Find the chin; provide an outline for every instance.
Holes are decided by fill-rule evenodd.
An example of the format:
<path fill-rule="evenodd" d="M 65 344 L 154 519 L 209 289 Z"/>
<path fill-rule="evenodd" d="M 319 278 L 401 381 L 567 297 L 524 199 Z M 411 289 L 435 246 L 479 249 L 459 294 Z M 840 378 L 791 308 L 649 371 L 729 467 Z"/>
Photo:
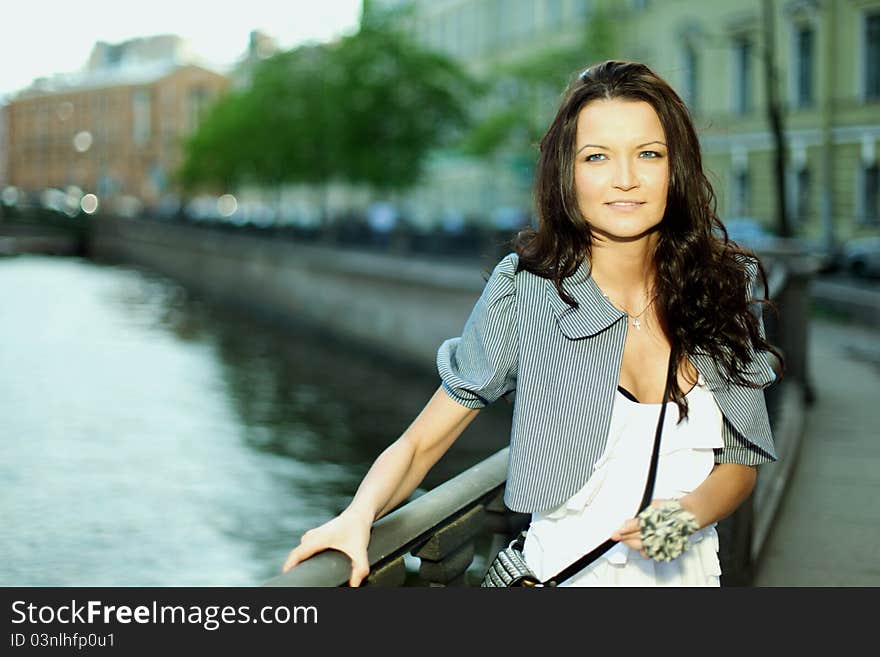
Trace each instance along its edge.
<path fill-rule="evenodd" d="M 600 224 L 591 224 L 591 232 L 597 239 L 612 241 L 633 241 L 644 238 L 653 233 L 659 228 L 660 222 L 653 223 L 647 222 L 619 222 L 604 222 Z"/>

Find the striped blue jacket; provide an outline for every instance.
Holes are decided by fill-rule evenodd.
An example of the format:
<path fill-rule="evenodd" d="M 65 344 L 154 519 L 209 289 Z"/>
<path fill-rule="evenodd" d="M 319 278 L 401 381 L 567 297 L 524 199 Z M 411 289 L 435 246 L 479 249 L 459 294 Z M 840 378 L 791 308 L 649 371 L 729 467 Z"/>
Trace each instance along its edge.
<path fill-rule="evenodd" d="M 443 388 L 452 399 L 469 408 L 481 408 L 515 390 L 505 502 L 511 510 L 528 513 L 545 511 L 559 506 L 584 485 L 605 448 L 628 324 L 625 314 L 608 301 L 590 275 L 586 259 L 572 276 L 564 281 L 565 290 L 580 304 L 576 310 L 560 299 L 552 282 L 526 271 L 517 272 L 518 256 L 513 252 L 499 261 L 465 324 L 461 336 L 445 340 L 438 350 L 437 364 Z M 716 450 L 715 461 L 756 465 L 776 460 L 763 390 L 730 383 L 707 353 L 693 353 L 688 356 L 712 391 L 723 417 L 724 448 Z M 756 351 L 746 378 L 764 388 L 775 380 L 775 375 L 764 351 Z M 753 281 L 758 268 L 753 263 L 750 267 Z"/>

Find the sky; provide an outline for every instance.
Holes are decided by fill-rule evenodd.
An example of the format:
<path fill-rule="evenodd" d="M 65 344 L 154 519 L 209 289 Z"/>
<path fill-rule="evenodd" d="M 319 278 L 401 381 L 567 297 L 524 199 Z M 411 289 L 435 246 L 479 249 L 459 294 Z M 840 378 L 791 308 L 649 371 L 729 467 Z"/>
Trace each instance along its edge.
<path fill-rule="evenodd" d="M 221 2 L 201 0 L 25 0 L 25 2 L 4 3 L 0 16 L 3 27 L 0 43 L 0 99 L 29 85 L 34 78 L 79 70 L 85 63 L 96 41 L 119 42 L 135 37 L 162 34 L 177 34 L 187 39 L 193 51 L 204 59 L 204 63 L 221 72 L 244 53 L 251 29 L 259 29 L 276 38 L 281 48 L 289 48 L 306 41 L 324 41 L 355 29 L 359 16 L 361 0 L 245 0 L 237 2 Z"/>

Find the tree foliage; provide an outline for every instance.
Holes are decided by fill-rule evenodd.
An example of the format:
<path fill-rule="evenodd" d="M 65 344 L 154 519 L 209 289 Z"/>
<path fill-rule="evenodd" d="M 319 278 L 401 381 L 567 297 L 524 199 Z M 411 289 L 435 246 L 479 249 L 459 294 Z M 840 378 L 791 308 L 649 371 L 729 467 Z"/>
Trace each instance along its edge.
<path fill-rule="evenodd" d="M 260 62 L 247 89 L 233 92 L 221 99 L 204 119 L 196 133 L 185 143 L 185 161 L 178 174 L 187 189 L 205 185 L 227 187 L 246 182 L 270 185 L 293 182 L 321 185 L 333 181 L 344 181 L 383 189 L 407 187 L 418 181 L 429 151 L 444 145 L 467 124 L 469 103 L 477 89 L 475 82 L 453 61 L 421 47 L 385 16 L 365 18 L 358 32 L 335 43 L 296 48 Z"/>

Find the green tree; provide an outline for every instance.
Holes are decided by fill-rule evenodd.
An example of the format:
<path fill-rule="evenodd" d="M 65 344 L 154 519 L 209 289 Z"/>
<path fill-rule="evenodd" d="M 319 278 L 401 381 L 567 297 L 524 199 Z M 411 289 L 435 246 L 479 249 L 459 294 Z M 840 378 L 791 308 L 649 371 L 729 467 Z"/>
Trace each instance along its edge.
<path fill-rule="evenodd" d="M 364 184 L 380 190 L 399 189 L 414 184 L 420 177 L 429 152 L 448 143 L 467 123 L 469 102 L 478 86 L 455 62 L 420 46 L 384 14 L 365 18 L 357 33 L 330 44 L 298 48 L 267 59 L 257 66 L 248 89 L 230 94 L 217 103 L 196 132 L 185 144 L 185 160 L 179 178 L 188 190 L 203 185 L 226 187 L 249 182 L 273 187 L 288 181 L 323 186 L 334 181 Z"/>
<path fill-rule="evenodd" d="M 366 183 L 378 189 L 405 188 L 417 182 L 422 173 L 427 156 L 431 151 L 451 144 L 468 122 L 468 107 L 478 88 L 468 74 L 451 59 L 423 47 L 390 20 L 372 20 L 363 22 L 359 33 L 343 40 L 333 54 L 345 76 L 338 102 L 344 107 L 345 120 L 341 134 L 345 156 L 341 171 L 346 181 Z"/>
<path fill-rule="evenodd" d="M 333 125 L 341 125 L 342 118 L 333 102 L 333 80 L 341 76 L 331 68 L 336 64 L 325 46 L 309 46 L 283 52 L 262 62 L 255 70 L 251 84 L 246 90 L 231 93 L 218 102 L 185 145 L 185 160 L 180 172 L 181 181 L 189 188 L 205 185 L 227 187 L 242 183 L 276 185 L 286 182 L 324 183 L 333 175 L 334 159 L 338 157 L 339 138 L 334 138 Z"/>
<path fill-rule="evenodd" d="M 184 161 L 177 173 L 177 179 L 187 191 L 199 186 L 227 188 L 239 177 L 244 154 L 236 142 L 249 131 L 248 113 L 243 109 L 249 98 L 241 94 L 231 93 L 220 98 L 212 107 L 198 129 L 184 144 Z"/>

